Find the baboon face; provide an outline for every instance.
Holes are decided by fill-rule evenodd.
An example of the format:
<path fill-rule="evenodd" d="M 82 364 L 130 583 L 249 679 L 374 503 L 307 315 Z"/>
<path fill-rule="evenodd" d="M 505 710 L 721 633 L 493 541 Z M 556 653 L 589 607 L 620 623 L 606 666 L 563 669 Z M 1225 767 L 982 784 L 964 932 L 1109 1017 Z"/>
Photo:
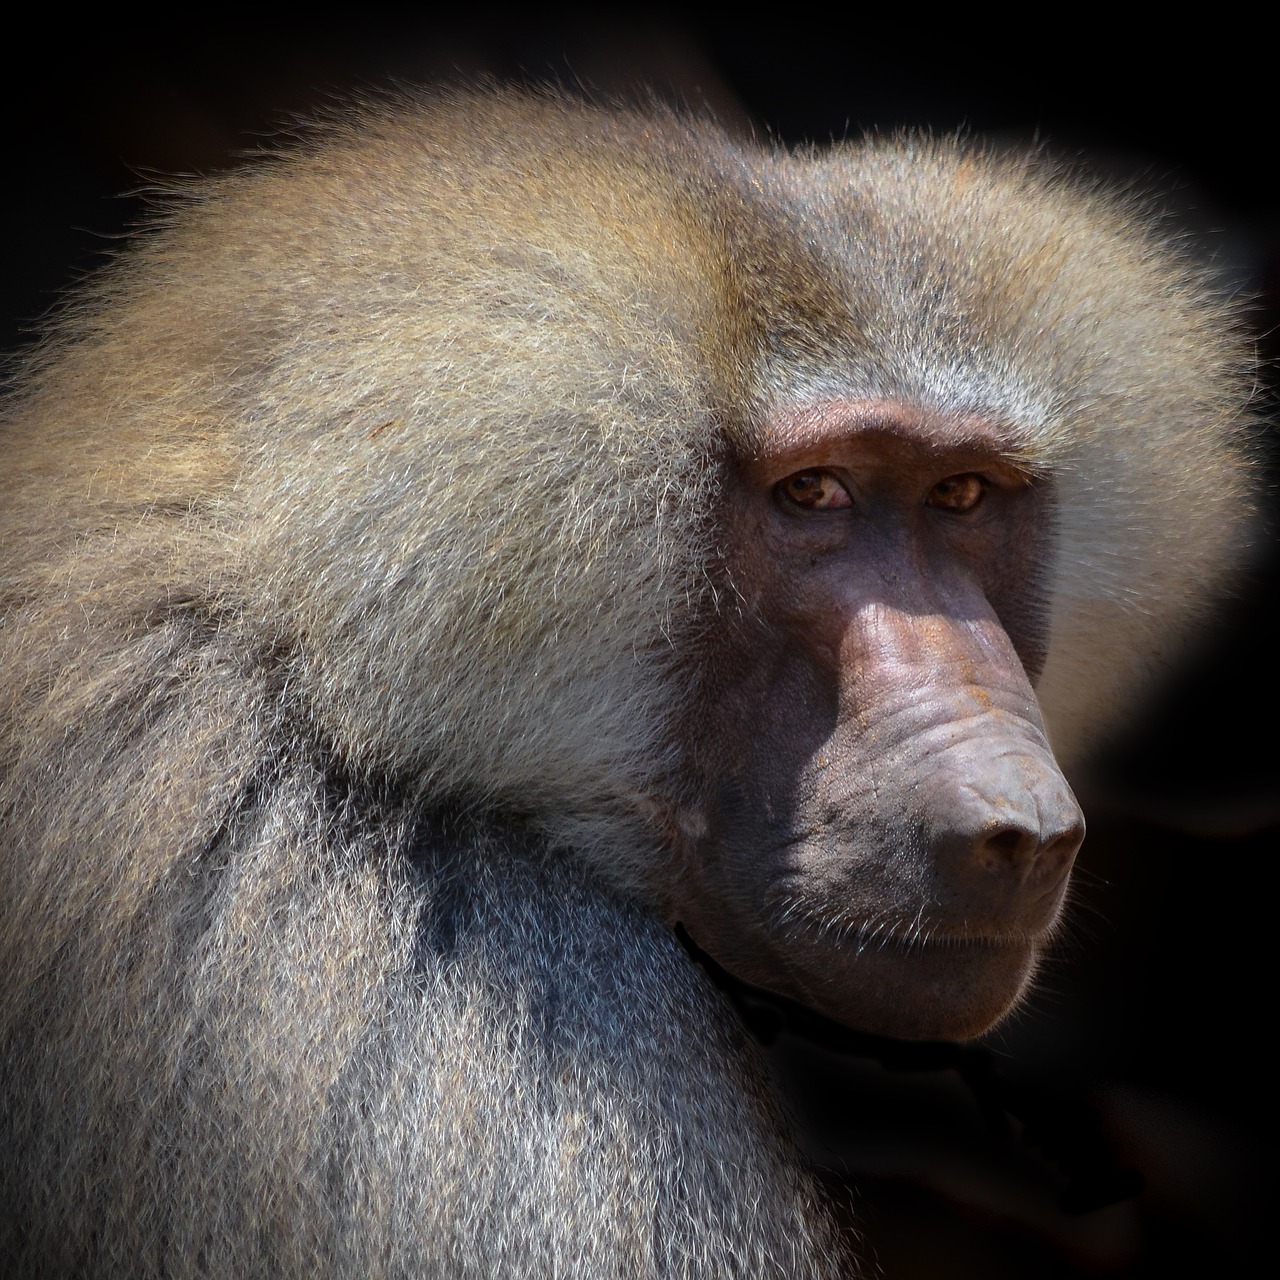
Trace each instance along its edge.
<path fill-rule="evenodd" d="M 1043 662 L 1046 619 L 1040 584 L 1051 548 L 1051 490 L 1016 464 L 996 427 L 894 404 L 837 402 L 796 410 L 772 422 L 765 450 L 732 466 L 726 489 L 725 569 L 738 610 L 718 640 L 705 719 L 691 730 L 702 762 L 703 800 L 685 814 L 687 882 L 679 914 L 694 939 L 735 974 L 859 1027 L 908 1037 L 970 1037 L 988 1028 L 1015 1003 L 1060 912 L 1071 865 L 1084 833 L 1082 814 L 1052 755 L 1031 684 Z"/>

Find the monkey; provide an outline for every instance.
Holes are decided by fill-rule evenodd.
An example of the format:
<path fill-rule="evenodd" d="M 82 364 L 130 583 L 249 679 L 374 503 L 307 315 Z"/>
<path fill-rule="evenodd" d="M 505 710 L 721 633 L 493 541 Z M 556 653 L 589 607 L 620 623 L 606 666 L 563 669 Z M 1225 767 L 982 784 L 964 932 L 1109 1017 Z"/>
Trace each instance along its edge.
<path fill-rule="evenodd" d="M 734 139 L 695 116 L 496 89 L 415 94 L 335 117 L 250 166 L 180 192 L 152 227 L 67 306 L 8 387 L 0 516 L 0 971 L 0 1259 L 10 1275 L 830 1277 L 857 1273 L 857 1250 L 798 1152 L 748 1036 L 677 933 L 732 974 L 850 1026 L 908 1038 L 979 1036 L 1020 1002 L 1059 923 L 1085 822 L 1067 778 L 1185 649 L 1248 548 L 1254 481 L 1250 357 L 1233 310 L 1140 213 L 1030 157 L 913 136 L 797 152 Z"/>

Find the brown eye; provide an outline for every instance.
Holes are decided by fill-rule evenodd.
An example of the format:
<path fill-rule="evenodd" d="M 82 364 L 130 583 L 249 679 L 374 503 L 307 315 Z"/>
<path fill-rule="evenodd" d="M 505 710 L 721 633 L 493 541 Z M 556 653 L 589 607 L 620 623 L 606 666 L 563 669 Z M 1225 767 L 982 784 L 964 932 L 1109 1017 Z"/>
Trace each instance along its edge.
<path fill-rule="evenodd" d="M 843 485 L 831 473 L 818 469 L 812 469 L 797 473 L 779 483 L 776 490 L 791 503 L 805 510 L 826 510 L 852 507 L 852 499 Z"/>
<path fill-rule="evenodd" d="M 927 498 L 927 504 L 935 508 L 957 513 L 967 512 L 975 508 L 981 501 L 986 490 L 986 480 L 974 473 L 964 473 L 946 478 L 933 487 Z"/>

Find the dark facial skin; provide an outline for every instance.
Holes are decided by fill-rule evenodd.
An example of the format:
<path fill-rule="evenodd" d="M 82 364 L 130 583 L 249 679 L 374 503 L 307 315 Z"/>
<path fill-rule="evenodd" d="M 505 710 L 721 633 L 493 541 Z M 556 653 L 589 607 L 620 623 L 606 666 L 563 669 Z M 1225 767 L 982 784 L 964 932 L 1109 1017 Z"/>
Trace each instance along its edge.
<path fill-rule="evenodd" d="M 800 1000 L 851 1026 L 904 1037 L 971 1037 L 990 1027 L 1016 1002 L 1059 915 L 1069 872 L 1084 831 L 1082 815 L 1050 752 L 1031 682 L 1042 664 L 1046 620 L 1036 586 L 1051 550 L 1051 492 L 1016 466 L 999 431 L 989 425 L 880 402 L 829 404 L 780 418 L 760 456 L 740 461 L 731 478 L 724 546 L 739 608 L 711 662 L 716 678 L 695 749 L 705 781 L 702 802 L 682 814 L 687 871 L 679 917 L 697 943 L 738 977 Z"/>

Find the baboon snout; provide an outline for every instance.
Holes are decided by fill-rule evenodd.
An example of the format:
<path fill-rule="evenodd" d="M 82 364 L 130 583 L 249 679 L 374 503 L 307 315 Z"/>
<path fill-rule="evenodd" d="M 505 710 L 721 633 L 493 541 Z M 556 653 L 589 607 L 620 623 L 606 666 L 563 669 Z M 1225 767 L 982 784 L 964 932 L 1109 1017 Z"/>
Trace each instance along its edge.
<path fill-rule="evenodd" d="M 997 923 L 1002 916 L 1008 924 L 1031 929 L 1046 927 L 1056 915 L 1067 878 L 1085 834 L 1085 820 L 1073 793 L 1047 751 L 998 754 L 960 775 L 950 768 L 935 781 L 929 839 L 935 860 L 950 886 L 956 904 Z"/>

